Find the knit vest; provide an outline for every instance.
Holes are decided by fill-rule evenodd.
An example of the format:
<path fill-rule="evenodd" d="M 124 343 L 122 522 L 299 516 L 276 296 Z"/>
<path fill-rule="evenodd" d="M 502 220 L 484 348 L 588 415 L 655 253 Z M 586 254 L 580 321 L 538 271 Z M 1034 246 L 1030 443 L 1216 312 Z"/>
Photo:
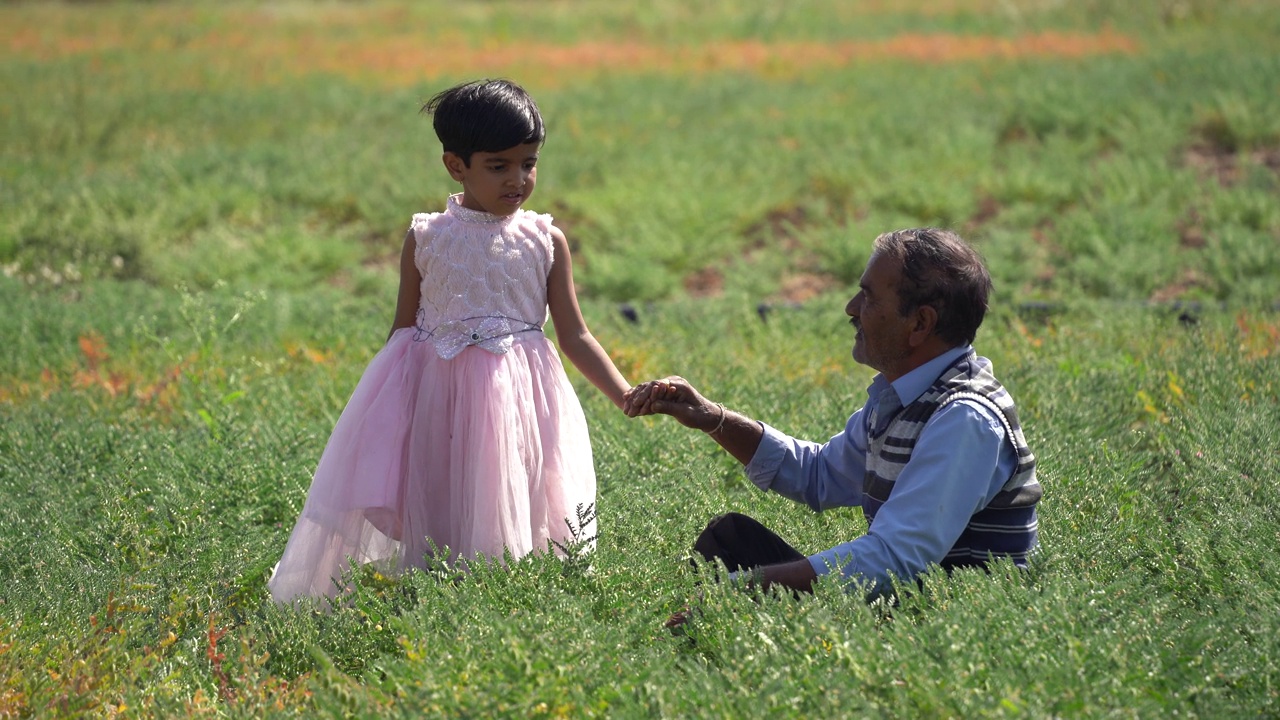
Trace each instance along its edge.
<path fill-rule="evenodd" d="M 1017 466 L 998 494 L 981 510 L 972 515 L 966 527 L 952 548 L 938 563 L 945 569 L 985 565 L 989 558 L 1009 557 L 1017 566 L 1024 566 L 1037 541 L 1037 505 L 1043 491 L 1035 476 L 1036 459 L 1024 440 L 1013 399 L 991 372 L 990 362 L 971 351 L 950 365 L 919 398 L 900 410 L 877 435 L 873 430 L 881 425 L 873 409 L 870 419 L 869 445 L 862 506 L 869 528 L 879 509 L 893 492 L 895 480 L 910 460 L 916 443 L 926 423 L 939 408 L 960 399 L 974 401 L 991 409 L 1004 425 L 1006 437 L 1017 454 Z"/>

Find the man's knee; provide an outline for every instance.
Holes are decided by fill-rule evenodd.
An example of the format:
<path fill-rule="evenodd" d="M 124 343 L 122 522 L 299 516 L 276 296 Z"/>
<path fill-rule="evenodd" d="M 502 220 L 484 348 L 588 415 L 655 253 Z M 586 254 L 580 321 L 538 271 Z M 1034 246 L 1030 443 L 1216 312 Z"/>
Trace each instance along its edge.
<path fill-rule="evenodd" d="M 772 542 L 762 542 L 776 537 L 772 532 L 750 516 L 734 512 L 728 512 L 712 518 L 696 540 L 693 547 L 695 553 L 708 562 L 720 561 L 732 571 L 768 563 L 774 561 L 768 552 L 761 553 L 762 545 L 773 546 Z"/>
<path fill-rule="evenodd" d="M 748 516 L 735 512 L 729 512 L 715 516 L 711 519 L 699 535 L 695 544 L 695 550 L 700 545 L 714 544 L 719 545 L 727 542 L 731 542 L 738 537 L 740 528 L 745 524 L 759 524 Z"/>
<path fill-rule="evenodd" d="M 727 512 L 711 518 L 703 532 L 704 533 L 717 530 L 724 531 L 733 531 L 745 522 L 756 523 L 753 519 L 746 515 L 735 512 Z"/>

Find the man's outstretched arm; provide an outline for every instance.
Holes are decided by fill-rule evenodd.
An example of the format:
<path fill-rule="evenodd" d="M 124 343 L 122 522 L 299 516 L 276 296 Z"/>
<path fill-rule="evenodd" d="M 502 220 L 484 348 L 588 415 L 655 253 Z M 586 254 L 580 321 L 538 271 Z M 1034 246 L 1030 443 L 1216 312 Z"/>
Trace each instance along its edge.
<path fill-rule="evenodd" d="M 630 417 L 657 414 L 670 415 L 684 426 L 704 431 L 744 466 L 750 463 L 756 452 L 763 436 L 763 429 L 759 422 L 739 413 L 726 409 L 723 405 L 706 399 L 683 378 L 672 376 L 663 379 L 642 383 L 629 390 L 624 397 L 623 410 Z"/>

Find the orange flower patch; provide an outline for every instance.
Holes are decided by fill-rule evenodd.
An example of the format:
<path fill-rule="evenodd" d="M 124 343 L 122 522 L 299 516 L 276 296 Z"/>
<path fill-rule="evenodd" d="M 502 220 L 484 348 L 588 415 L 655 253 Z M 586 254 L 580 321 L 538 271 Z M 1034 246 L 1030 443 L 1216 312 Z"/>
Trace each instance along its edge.
<path fill-rule="evenodd" d="M 627 344 L 621 340 L 607 337 L 607 333 L 599 339 L 610 348 L 610 356 L 615 365 L 624 376 L 633 380 L 657 375 L 659 371 L 650 350 L 646 347 Z"/>
<path fill-rule="evenodd" d="M 289 357 L 295 359 L 303 359 L 314 364 L 327 364 L 331 363 L 333 356 L 332 352 L 325 352 L 308 346 L 290 342 L 285 344 L 285 350 Z"/>
<path fill-rule="evenodd" d="M 837 68 L 859 62 L 902 60 L 926 63 L 942 63 L 996 58 L 1053 57 L 1077 58 L 1096 54 L 1137 51 L 1137 43 L 1125 36 L 1109 32 L 1096 35 L 1082 35 L 1050 32 L 1012 38 L 942 35 L 905 35 L 885 40 L 824 43 L 791 41 L 768 43 L 750 40 L 712 42 L 695 46 L 665 46 L 629 41 L 603 41 L 564 46 L 524 43 L 515 43 L 478 47 L 443 47 L 410 37 L 369 46 L 328 48 L 333 52 L 309 53 L 305 61 L 294 64 L 295 72 L 311 71 L 382 80 L 392 84 L 411 84 L 430 77 L 518 72 L 522 77 L 533 76 L 548 80 L 600 71 L 679 74 L 729 71 L 788 77 L 815 70 Z"/>
<path fill-rule="evenodd" d="M 603 72 L 681 74 L 727 71 L 786 77 L 858 63 L 891 60 L 932 63 L 1029 58 L 1078 58 L 1100 54 L 1137 52 L 1138 42 L 1110 29 L 1098 33 L 1044 32 L 1008 37 L 909 33 L 890 38 L 825 42 L 807 41 L 709 40 L 695 44 L 657 43 L 610 37 L 567 45 L 520 39 L 478 42 L 457 34 L 425 35 L 416 21 L 393 12 L 373 12 L 365 16 L 325 13 L 304 17 L 263 11 L 227 13 L 201 21 L 187 12 L 155 10 L 127 28 L 118 20 L 84 28 L 79 16 L 67 15 L 53 21 L 56 31 L 26 25 L 0 32 L 0 52 L 37 60 L 111 53 L 113 62 L 168 67 L 175 73 L 198 68 L 199 74 L 267 84 L 310 74 L 331 75 L 391 86 L 407 86 L 443 77 L 517 74 L 523 81 L 547 84 Z"/>
<path fill-rule="evenodd" d="M 1270 320 L 1266 317 L 1241 311 L 1236 315 L 1236 323 L 1240 336 L 1240 349 L 1249 360 L 1259 360 L 1270 356 L 1280 351 L 1280 324 Z"/>
<path fill-rule="evenodd" d="M 88 334 L 78 338 L 77 342 L 81 356 L 80 366 L 65 372 L 57 372 L 49 367 L 42 368 L 39 380 L 33 383 L 25 382 L 8 384 L 0 390 L 0 402 L 13 402 L 34 397 L 45 399 L 60 389 L 69 388 L 79 391 L 100 392 L 112 398 L 132 395 L 139 406 L 153 407 L 163 411 L 171 410 L 178 398 L 180 379 L 183 373 L 183 363 L 163 371 L 156 377 L 112 361 L 105 340 L 97 334 Z"/>

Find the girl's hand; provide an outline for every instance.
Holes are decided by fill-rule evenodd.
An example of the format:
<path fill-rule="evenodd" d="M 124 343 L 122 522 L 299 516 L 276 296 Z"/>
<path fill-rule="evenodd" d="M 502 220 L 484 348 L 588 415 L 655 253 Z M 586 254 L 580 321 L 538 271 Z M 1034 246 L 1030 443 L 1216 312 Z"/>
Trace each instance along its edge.
<path fill-rule="evenodd" d="M 623 410 L 630 417 L 655 414 L 660 411 L 654 409 L 653 402 L 663 400 L 672 400 L 676 397 L 671 382 L 682 379 L 674 376 L 658 380 L 644 382 L 633 387 L 624 394 Z"/>
<path fill-rule="evenodd" d="M 624 395 L 623 410 L 630 417 L 658 414 L 670 415 L 687 427 L 704 430 L 709 430 L 716 426 L 722 411 L 719 405 L 707 400 L 682 377 L 671 376 L 662 379 L 642 383 L 634 387 Z"/>
<path fill-rule="evenodd" d="M 727 411 L 724 406 L 706 399 L 683 378 L 671 376 L 662 379 L 642 383 L 624 392 L 622 406 L 624 413 L 630 417 L 658 414 L 670 415 L 684 426 L 705 432 L 744 466 L 751 462 L 763 436 L 763 425 L 739 413 Z"/>

